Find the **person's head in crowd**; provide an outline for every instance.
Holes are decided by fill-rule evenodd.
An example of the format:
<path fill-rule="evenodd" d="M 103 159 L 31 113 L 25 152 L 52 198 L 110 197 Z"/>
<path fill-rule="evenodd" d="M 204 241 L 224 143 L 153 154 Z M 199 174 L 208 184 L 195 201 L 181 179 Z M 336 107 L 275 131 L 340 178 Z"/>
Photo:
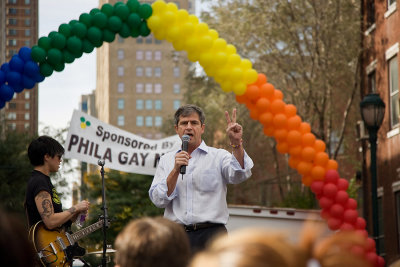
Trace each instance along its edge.
<path fill-rule="evenodd" d="M 186 267 L 189 261 L 190 255 L 190 248 L 188 238 L 182 226 L 162 217 L 155 217 L 153 218 L 147 217 L 131 221 L 118 235 L 115 242 L 116 253 L 115 258 L 116 267 L 150 267 L 154 266 L 161 267 Z"/>
<path fill-rule="evenodd" d="M 18 219 L 16 216 L 6 212 L 0 206 L 0 266 L 26 267 L 35 266 L 36 262 L 36 257 L 32 243 L 28 239 L 28 232 L 25 227 L 21 221 L 23 219 Z"/>
<path fill-rule="evenodd" d="M 60 143 L 56 140 L 51 137 L 47 136 L 41 136 L 31 142 L 28 148 L 28 155 L 30 162 L 34 167 L 44 165 L 44 160 L 45 156 L 52 158 L 56 156 L 61 157 L 64 153 L 64 149 Z"/>
<path fill-rule="evenodd" d="M 359 256 L 352 254 L 350 247 L 363 244 L 363 238 L 355 233 L 339 233 L 320 239 L 314 227 L 306 227 L 299 239 L 297 243 L 292 242 L 287 236 L 263 229 L 253 228 L 238 230 L 227 235 L 216 239 L 206 250 L 196 255 L 190 265 L 190 267 L 273 267 L 277 266 L 282 267 L 342 267 L 369 266 L 367 262 Z"/>

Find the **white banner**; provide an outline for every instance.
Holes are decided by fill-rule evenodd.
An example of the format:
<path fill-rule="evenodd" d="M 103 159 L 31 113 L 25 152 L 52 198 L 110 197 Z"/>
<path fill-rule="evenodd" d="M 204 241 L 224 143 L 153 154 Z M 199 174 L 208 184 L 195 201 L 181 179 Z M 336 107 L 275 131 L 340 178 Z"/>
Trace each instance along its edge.
<path fill-rule="evenodd" d="M 127 172 L 151 175 L 154 175 L 160 156 L 170 151 L 179 149 L 181 145 L 181 141 L 178 135 L 173 136 L 157 140 L 150 140 L 128 132 L 103 122 L 78 110 L 74 110 L 66 142 L 65 150 L 65 158 L 71 158 L 97 165 L 99 159 L 104 159 L 106 168 Z"/>

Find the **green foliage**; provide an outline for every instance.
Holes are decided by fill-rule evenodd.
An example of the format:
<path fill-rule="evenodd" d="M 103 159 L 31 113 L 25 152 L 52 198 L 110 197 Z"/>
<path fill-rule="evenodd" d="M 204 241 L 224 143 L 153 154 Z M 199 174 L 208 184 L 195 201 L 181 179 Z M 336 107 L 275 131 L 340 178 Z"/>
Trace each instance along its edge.
<path fill-rule="evenodd" d="M 291 189 L 285 196 L 285 197 L 282 202 L 278 203 L 276 203 L 276 206 L 280 207 L 284 207 L 302 209 L 317 209 L 319 208 L 316 202 L 315 197 L 315 196 L 308 187 L 302 187 L 297 184 L 294 185 L 291 185 Z"/>
<path fill-rule="evenodd" d="M 357 200 L 359 199 L 358 196 L 358 192 L 361 186 L 357 182 L 355 177 L 354 177 L 349 180 L 349 186 L 347 190 L 349 197 Z"/>

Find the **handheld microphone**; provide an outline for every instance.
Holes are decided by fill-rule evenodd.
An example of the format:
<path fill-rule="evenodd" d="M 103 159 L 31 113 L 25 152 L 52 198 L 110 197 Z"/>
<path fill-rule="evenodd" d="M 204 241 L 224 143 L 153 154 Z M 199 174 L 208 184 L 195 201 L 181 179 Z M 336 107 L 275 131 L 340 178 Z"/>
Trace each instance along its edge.
<path fill-rule="evenodd" d="M 187 153 L 188 149 L 188 143 L 190 139 L 190 136 L 186 135 L 183 135 L 182 138 L 182 151 L 186 151 Z M 185 174 L 186 172 L 186 166 L 184 165 L 180 167 L 180 174 Z"/>
<path fill-rule="evenodd" d="M 105 165 L 105 161 L 101 159 L 98 160 L 98 165 L 102 167 Z"/>

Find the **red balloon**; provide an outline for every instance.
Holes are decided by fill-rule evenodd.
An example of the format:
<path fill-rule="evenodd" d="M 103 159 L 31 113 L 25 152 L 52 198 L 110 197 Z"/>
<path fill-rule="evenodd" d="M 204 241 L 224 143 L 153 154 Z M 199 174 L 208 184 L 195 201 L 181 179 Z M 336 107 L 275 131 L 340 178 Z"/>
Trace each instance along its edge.
<path fill-rule="evenodd" d="M 325 183 L 328 183 L 337 184 L 337 182 L 339 179 L 340 178 L 338 172 L 335 170 L 329 169 L 331 170 L 327 170 L 325 176 Z"/>
<path fill-rule="evenodd" d="M 378 267 L 384 267 L 385 265 L 385 260 L 382 258 L 384 257 L 378 256 L 377 260 L 378 262 Z"/>
<path fill-rule="evenodd" d="M 343 217 L 344 221 L 349 223 L 354 224 L 356 221 L 358 216 L 358 212 L 355 210 L 352 209 L 348 209 L 344 211 Z"/>
<path fill-rule="evenodd" d="M 342 221 L 341 220 L 337 218 L 332 217 L 328 219 L 327 223 L 329 228 L 334 231 L 339 229 L 341 227 L 342 223 Z"/>
<path fill-rule="evenodd" d="M 320 198 L 319 203 L 320 207 L 323 209 L 327 209 L 331 207 L 333 203 L 333 200 L 324 196 Z"/>
<path fill-rule="evenodd" d="M 341 178 L 337 181 L 337 185 L 340 190 L 342 190 L 346 191 L 348 188 L 349 184 L 347 180 L 343 178 Z"/>
<path fill-rule="evenodd" d="M 361 236 L 365 238 L 368 238 L 368 233 L 365 229 L 363 230 L 356 229 L 355 232 L 355 233 L 360 235 Z"/>
<path fill-rule="evenodd" d="M 377 266 L 378 264 L 378 257 L 376 253 L 374 252 L 367 252 L 365 256 L 367 261 L 373 266 Z"/>
<path fill-rule="evenodd" d="M 331 216 L 330 217 L 330 213 L 329 209 L 321 209 L 320 214 L 323 219 L 328 220 Z"/>
<path fill-rule="evenodd" d="M 347 204 L 347 202 L 349 198 L 349 197 L 348 193 L 342 190 L 339 190 L 336 195 L 335 199 L 336 203 L 342 204 L 343 205 Z"/>
<path fill-rule="evenodd" d="M 357 209 L 357 204 L 356 200 L 355 200 L 351 198 L 349 198 L 346 204 L 345 208 L 348 209 L 353 209 L 353 210 Z"/>
<path fill-rule="evenodd" d="M 344 222 L 340 228 L 342 231 L 352 231 L 354 230 L 354 226 L 351 224 Z"/>
<path fill-rule="evenodd" d="M 358 229 L 362 230 L 366 228 L 366 222 L 364 218 L 360 217 L 358 217 L 355 224 L 356 229 Z"/>
<path fill-rule="evenodd" d="M 323 188 L 323 194 L 327 197 L 331 198 L 335 198 L 338 190 L 336 185 L 329 183 L 327 184 L 325 184 Z"/>
<path fill-rule="evenodd" d="M 334 217 L 338 218 L 342 218 L 342 217 L 344 213 L 344 209 L 342 205 L 337 204 L 333 204 L 330 209 L 330 214 Z"/>
<path fill-rule="evenodd" d="M 355 245 L 351 247 L 350 250 L 352 254 L 360 257 L 363 257 L 365 254 L 364 248 L 358 245 Z"/>
<path fill-rule="evenodd" d="M 376 249 L 376 244 L 374 240 L 372 238 L 368 237 L 366 240 L 365 246 L 365 250 L 368 252 L 375 251 Z"/>
<path fill-rule="evenodd" d="M 324 184 L 322 181 L 315 181 L 311 184 L 311 188 L 310 186 L 312 192 L 316 194 L 321 194 L 322 192 L 322 191 Z"/>

